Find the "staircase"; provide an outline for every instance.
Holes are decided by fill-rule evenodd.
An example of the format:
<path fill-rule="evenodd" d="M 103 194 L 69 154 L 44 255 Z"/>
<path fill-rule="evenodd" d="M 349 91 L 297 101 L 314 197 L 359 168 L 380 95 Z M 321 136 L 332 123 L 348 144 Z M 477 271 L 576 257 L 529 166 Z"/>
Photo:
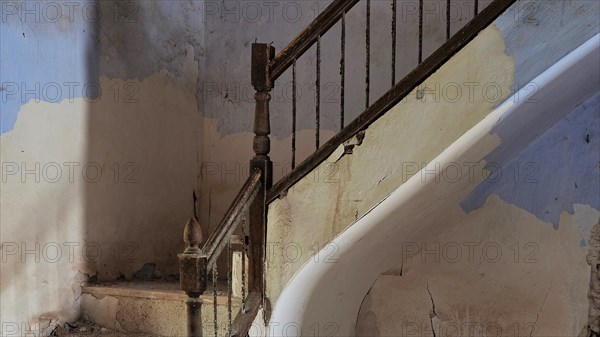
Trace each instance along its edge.
<path fill-rule="evenodd" d="M 341 178 L 358 175 L 351 167 L 335 166 L 357 157 L 366 162 L 376 163 L 385 161 L 393 168 L 401 164 L 374 151 L 364 157 L 363 144 L 366 136 L 372 147 L 374 139 L 369 127 L 386 116 L 389 129 L 381 129 L 383 141 L 398 141 L 403 135 L 395 135 L 394 123 L 411 122 L 411 112 L 398 108 L 406 98 L 416 97 L 416 101 L 422 101 L 430 83 L 452 73 L 441 67 L 469 67 L 460 63 L 469 57 L 492 57 L 493 44 L 482 47 L 473 41 L 493 40 L 498 35 L 488 26 L 514 4 L 516 0 L 495 0 L 484 8 L 478 0 L 474 0 L 474 18 L 455 34 L 451 34 L 450 11 L 447 11 L 446 42 L 428 58 L 424 59 L 423 0 L 420 1 L 418 66 L 400 81 L 396 81 L 397 1 L 392 1 L 393 20 L 390 24 L 393 49 L 390 65 L 391 89 L 378 99 L 370 102 L 370 37 L 370 0 L 334 0 L 306 29 L 277 55 L 272 44 L 252 43 L 252 80 L 256 103 L 253 148 L 256 156 L 250 161 L 251 174 L 214 232 L 205 240 L 196 219 L 190 219 L 182 233 L 188 248 L 180 255 L 180 279 L 178 283 L 168 282 L 118 283 L 86 286 L 81 297 L 83 318 L 106 328 L 127 333 L 163 336 L 245 336 L 249 334 L 265 334 L 267 322 L 275 316 L 276 322 L 293 323 L 305 327 L 311 322 L 319 322 L 315 335 L 351 335 L 354 326 L 339 326 L 329 323 L 344 321 L 337 316 L 326 322 L 317 316 L 330 317 L 318 309 L 302 322 L 290 320 L 302 308 L 310 305 L 318 307 L 308 295 L 342 297 L 332 291 L 323 293 L 310 288 L 311 281 L 321 277 L 334 283 L 345 281 L 313 266 L 312 273 L 302 269 L 313 264 L 311 260 L 335 263 L 348 270 L 361 258 L 338 260 L 338 253 L 347 253 L 348 247 L 335 241 L 344 233 L 361 230 L 357 223 L 401 186 L 409 197 L 415 196 L 414 202 L 403 201 L 413 210 L 423 208 L 426 200 L 417 198 L 419 186 L 407 183 L 412 176 L 395 177 L 389 172 L 374 172 L 356 179 L 370 187 L 361 191 L 372 203 L 360 204 L 361 200 L 328 200 L 329 191 L 342 184 L 312 183 L 305 178 L 312 172 L 334 165 Z M 344 126 L 344 87 L 346 62 L 345 32 L 346 14 L 359 4 L 366 6 L 365 29 L 366 48 L 365 101 L 364 112 Z M 319 126 L 321 110 L 320 104 L 321 38 L 336 24 L 341 30 L 341 48 L 340 71 L 341 94 L 340 117 L 343 129 L 324 144 L 320 144 Z M 273 164 L 270 158 L 270 94 L 278 78 L 287 71 L 292 73 L 292 171 L 273 185 Z M 295 154 L 297 107 L 296 86 L 297 60 L 313 48 L 316 54 L 315 152 L 297 166 Z M 433 140 L 437 152 L 424 155 L 424 162 L 429 163 L 481 125 L 488 114 L 499 118 L 503 116 L 495 103 L 469 115 L 473 119 Z M 280 256 L 270 260 L 267 242 L 277 242 L 286 245 L 295 244 L 312 252 L 291 262 Z M 356 288 L 346 287 L 345 292 L 355 294 L 352 305 L 338 311 L 340 316 L 356 317 L 360 308 L 355 302 L 364 298 L 365 286 L 375 281 L 366 279 Z M 309 232 L 291 227 L 299 209 L 303 217 L 324 223 L 323 228 Z M 331 217 L 314 206 L 319 201 L 336 210 L 344 203 L 356 202 L 356 207 L 337 218 Z M 428 220 L 453 213 L 450 209 L 441 208 L 427 215 Z M 366 263 L 376 270 L 389 263 L 383 259 Z M 426 227 L 410 229 L 425 238 L 428 233 Z M 289 290 L 290 285 L 296 286 L 307 299 Z M 455 152 L 456 160 L 463 160 L 468 152 Z M 225 275 L 219 275 L 217 264 L 227 266 Z M 294 283 L 298 274 L 305 275 L 302 283 Z M 484 150 L 473 147 L 474 158 Z M 435 196 L 440 190 L 428 190 L 428 196 Z M 277 307 L 277 303 L 291 303 L 285 308 Z M 371 241 L 369 249 L 376 247 L 378 241 Z M 401 218 L 408 213 L 393 214 Z M 397 272 L 402 276 L 403 270 L 401 265 Z M 454 58 L 458 53 L 467 58 Z M 441 2 L 450 8 L 450 1 Z"/>

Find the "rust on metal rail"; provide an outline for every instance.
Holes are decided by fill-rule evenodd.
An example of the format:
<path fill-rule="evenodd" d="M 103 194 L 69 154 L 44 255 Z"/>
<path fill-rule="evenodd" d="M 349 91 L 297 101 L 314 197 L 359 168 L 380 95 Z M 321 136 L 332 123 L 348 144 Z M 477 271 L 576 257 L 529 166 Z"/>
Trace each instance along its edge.
<path fill-rule="evenodd" d="M 491 24 L 501 14 L 517 0 L 495 0 L 429 57 L 355 119 L 272 187 L 267 196 L 267 203 L 271 202 L 280 195 L 309 173 L 335 151 L 345 141 L 349 139 L 358 132 L 363 130 L 399 102 L 437 70 L 453 56 L 477 36 L 479 32 Z M 291 56 L 296 57 L 301 53 L 297 50 L 307 50 L 305 40 L 314 41 L 317 35 L 322 29 L 317 29 L 311 24 L 299 37 L 278 56 L 272 66 L 272 70 L 284 69 L 283 65 L 288 64 Z M 272 79 L 277 77 L 280 73 L 271 74 Z M 354 1 L 340 1 L 347 5 Z M 342 11 L 339 7 L 337 17 Z M 295 47 L 295 42 L 301 45 Z M 349 7 L 345 6 L 344 10 Z"/>

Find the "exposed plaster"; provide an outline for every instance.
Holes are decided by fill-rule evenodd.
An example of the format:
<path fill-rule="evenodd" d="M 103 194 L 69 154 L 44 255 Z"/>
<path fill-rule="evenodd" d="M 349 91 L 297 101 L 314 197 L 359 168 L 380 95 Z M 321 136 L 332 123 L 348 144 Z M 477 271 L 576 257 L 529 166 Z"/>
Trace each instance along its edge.
<path fill-rule="evenodd" d="M 485 101 L 482 95 L 475 94 L 476 102 L 471 102 L 466 94 L 457 102 L 436 101 L 428 95 L 426 102 L 413 99 L 415 93 L 411 93 L 410 99 L 404 100 L 368 128 L 362 140 L 351 141 L 348 145 L 361 144 L 352 148 L 352 155 L 344 155 L 344 146 L 340 146 L 331 156 L 316 168 L 315 172 L 328 172 L 332 164 L 337 169 L 334 181 L 312 179 L 314 175 L 309 175 L 290 188 L 286 196 L 276 200 L 269 205 L 267 241 L 284 245 L 291 242 L 300 245 L 304 253 L 316 244 L 322 247 L 338 234 L 360 218 L 388 196 L 392 191 L 410 178 L 406 163 L 419 166 L 428 162 L 495 108 L 495 103 Z M 492 26 L 480 33 L 478 37 L 427 80 L 422 86 L 443 85 L 449 77 L 455 82 L 493 82 L 505 88 L 502 93 L 508 96 L 513 79 L 514 61 L 504 53 L 504 41 L 496 27 Z M 298 261 L 290 261 L 276 255 L 268 267 L 268 296 L 275 302 L 283 286 L 299 268 L 311 257 L 305 253 Z M 294 233 L 286 233 L 282 230 L 287 222 L 293 222 Z M 446 130 L 442 135 L 433 138 L 442 127 Z M 331 205 L 331 207 L 315 207 L 315 205 Z M 392 144 L 404 144 L 399 147 Z"/>
<path fill-rule="evenodd" d="M 378 328 L 378 318 L 376 314 L 370 310 L 370 309 L 373 304 L 373 300 L 371 296 L 371 291 L 373 287 L 371 287 L 365 296 L 361 304 L 361 309 L 364 309 L 359 312 L 357 319 L 355 331 L 357 336 L 364 336 L 375 337 L 380 336 L 380 332 Z"/>
<path fill-rule="evenodd" d="M 351 154 L 353 153 L 353 148 L 356 146 L 360 146 L 362 143 L 365 137 L 365 130 L 361 130 L 363 131 L 360 131 L 351 138 L 343 143 L 344 149 L 344 155 Z M 337 159 L 339 160 L 341 157 Z"/>
<path fill-rule="evenodd" d="M 431 329 L 432 329 L 433 337 L 436 337 L 436 335 L 434 323 L 434 318 L 437 317 L 436 309 L 435 304 L 432 293 L 431 292 L 429 288 L 429 283 L 426 283 L 426 287 L 431 303 L 431 310 L 429 314 L 429 318 Z"/>
<path fill-rule="evenodd" d="M 425 177 L 414 175 L 396 188 L 388 198 L 354 224 L 334 233 L 333 243 L 340 246 L 338 263 L 330 265 L 319 264 L 310 257 L 295 272 L 281 294 L 267 290 L 276 300 L 272 321 L 280 323 L 299 322 L 305 328 L 319 322 L 333 321 L 339 323 L 342 335 L 349 334 L 352 328 L 346 317 L 353 317 L 373 280 L 404 257 L 403 243 L 432 244 L 437 243 L 495 243 L 503 250 L 499 261 L 479 250 L 479 256 L 470 259 L 464 251 L 459 261 L 422 260 L 427 251 L 402 265 L 403 270 L 411 270 L 402 277 L 379 277 L 370 294 L 379 301 L 373 311 L 383 324 L 378 325 L 382 335 L 393 335 L 401 331 L 403 322 L 425 322 L 440 332 L 434 323 L 454 322 L 458 324 L 472 322 L 499 324 L 503 330 L 515 325 L 537 329 L 539 335 L 559 334 L 572 335 L 581 329 L 582 318 L 587 315 L 587 306 L 583 305 L 587 290 L 582 285 L 588 277 L 584 256 L 587 250 L 580 246 L 582 230 L 597 222 L 599 211 L 587 204 L 575 204 L 573 213 L 563 210 L 559 218 L 560 225 L 556 231 L 527 210 L 507 203 L 494 193 L 485 200 L 484 206 L 467 215 L 458 204 L 488 177 L 462 175 L 458 182 L 439 179 L 439 175 L 431 174 Z M 422 171 L 431 171 L 435 165 L 460 164 L 478 162 L 502 144 L 500 137 L 491 131 L 498 128 L 516 133 L 527 133 L 530 126 L 518 118 L 498 118 L 506 116 L 527 116 L 529 106 L 511 100 L 498 107 L 454 141 L 442 147 L 444 152 L 432 159 Z M 331 219 L 325 214 L 314 214 L 320 210 L 313 205 L 332 200 L 337 195 L 322 195 L 337 190 L 302 180 L 291 188 L 287 196 L 273 202 L 269 210 L 269 237 L 274 241 L 281 209 L 276 207 L 288 208 L 294 224 L 295 238 L 304 247 L 320 235 L 332 235 L 328 232 Z M 587 44 L 541 76 L 555 78 L 552 82 L 541 81 L 547 111 L 556 108 L 556 99 L 562 103 L 562 97 L 544 91 L 570 77 L 572 67 L 585 66 L 595 70 L 598 65 L 588 62 L 595 52 Z M 385 136 L 387 129 L 383 128 L 369 133 L 353 155 L 342 158 L 339 162 L 349 162 L 351 168 L 364 168 L 360 172 L 379 173 L 360 166 L 366 162 L 376 162 L 380 168 L 387 157 L 369 157 L 378 145 L 407 160 L 390 142 L 370 143 L 370 137 Z M 344 183 L 347 188 L 356 188 L 346 201 L 365 199 L 362 195 L 384 175 L 375 177 L 371 184 L 355 185 L 362 175 L 354 174 L 353 179 Z M 286 263 L 278 269 L 267 270 L 268 275 L 274 278 L 275 288 L 288 276 L 285 267 L 298 265 Z M 577 86 L 569 86 L 570 103 L 578 103 L 581 97 L 571 92 L 595 83 L 592 78 L 583 77 Z M 525 149 L 530 142 L 517 143 L 506 156 L 514 157 Z M 520 243 L 518 259 L 509 253 L 515 242 Z M 572 110 L 554 111 L 563 117 Z M 436 288 L 435 303 L 429 288 Z M 393 109 L 381 119 L 400 111 Z M 427 282 L 427 294 L 421 286 Z M 441 259 L 444 251 L 436 250 Z M 564 289 L 570 290 L 566 297 Z"/>
<path fill-rule="evenodd" d="M 41 176 L 30 175 L 24 183 L 19 174 L 7 177 L 0 188 L 2 202 L 1 233 L 4 242 L 23 242 L 30 249 L 37 243 L 42 247 L 47 243 L 57 243 L 62 249 L 62 257 L 55 263 L 48 262 L 38 255 L 40 262 L 36 264 L 32 255 L 22 264 L 17 254 L 2 265 L 2 322 L 32 322 L 44 312 L 58 312 L 60 322 L 73 322 L 80 313 L 78 303 L 87 295 L 81 295 L 81 283 L 86 274 L 92 278 L 116 280 L 124 275 L 128 278 L 148 260 L 157 263 L 156 271 L 166 275 L 176 273 L 176 253 L 180 250 L 183 223 L 194 213 L 189 206 L 189 190 L 196 187 L 198 174 L 197 153 L 202 134 L 198 130 L 201 120 L 193 93 L 186 84 L 189 78 L 195 78 L 195 71 L 186 71 L 183 79 L 163 71 L 138 82 L 102 77 L 99 82 L 107 94 L 92 103 L 81 98 L 53 103 L 33 100 L 22 106 L 13 129 L 1 135 L 1 155 L 3 162 L 26 163 L 28 168 L 39 164 L 73 162 L 77 164 L 72 177 L 64 165 L 60 180 L 53 183 Z M 134 83 L 137 89 L 136 103 L 115 101 L 110 88 L 117 85 L 121 88 L 127 83 Z M 90 163 L 99 164 L 104 173 L 98 181 L 86 181 L 81 168 Z M 103 250 L 95 259 L 83 254 L 83 246 L 95 244 Z M 138 169 L 132 181 L 123 182 L 129 172 L 124 170 L 127 163 L 134 163 Z M 111 176 L 115 163 L 119 163 L 119 177 Z M 188 67 L 194 69 L 193 58 L 189 56 L 185 61 Z M 30 211 L 34 208 L 45 209 L 42 213 Z M 70 251 L 66 243 L 71 243 L 75 249 Z M 23 293 L 29 294 L 26 299 L 21 298 Z M 178 112 L 174 119 L 170 112 Z M 31 277 L 32 273 L 45 277 Z"/>
<path fill-rule="evenodd" d="M 552 280 L 547 290 L 543 300 L 537 313 L 536 312 L 536 317 L 534 323 L 534 329 L 531 329 L 531 331 L 529 335 L 529 337 L 532 337 L 535 332 L 537 329 L 538 324 L 540 316 L 548 298 L 552 284 Z"/>
<path fill-rule="evenodd" d="M 591 271 L 588 296 L 589 302 L 589 315 L 588 328 L 590 333 L 596 333 L 596 335 L 600 335 L 600 219 L 593 227 L 590 236 L 588 254 L 586 259 L 590 267 Z"/>

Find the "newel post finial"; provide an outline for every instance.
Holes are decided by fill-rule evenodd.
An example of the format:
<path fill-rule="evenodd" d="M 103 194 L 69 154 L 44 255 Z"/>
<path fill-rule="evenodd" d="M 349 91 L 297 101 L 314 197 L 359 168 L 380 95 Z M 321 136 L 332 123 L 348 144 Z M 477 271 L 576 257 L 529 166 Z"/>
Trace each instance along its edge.
<path fill-rule="evenodd" d="M 201 226 L 200 225 L 196 218 L 192 217 L 186 224 L 184 228 L 183 239 L 186 244 L 186 248 L 183 254 L 199 254 L 201 250 L 199 246 L 203 239 L 202 236 Z"/>

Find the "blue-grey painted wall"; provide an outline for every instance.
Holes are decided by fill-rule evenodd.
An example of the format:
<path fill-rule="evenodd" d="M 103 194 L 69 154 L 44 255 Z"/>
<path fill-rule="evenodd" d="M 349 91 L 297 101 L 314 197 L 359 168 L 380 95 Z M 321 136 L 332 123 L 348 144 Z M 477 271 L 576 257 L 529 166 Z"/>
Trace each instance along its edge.
<path fill-rule="evenodd" d="M 491 173 L 487 180 L 461 203 L 466 212 L 470 212 L 483 206 L 488 196 L 493 193 L 499 195 L 505 202 L 516 205 L 535 215 L 540 219 L 558 228 L 561 212 L 566 211 L 573 215 L 573 204 L 588 205 L 600 211 L 600 94 L 597 94 L 562 119 L 540 137 L 534 141 L 515 157 L 505 161 L 497 156 L 495 151 L 486 157 Z M 509 138 L 501 141 L 511 142 Z"/>

